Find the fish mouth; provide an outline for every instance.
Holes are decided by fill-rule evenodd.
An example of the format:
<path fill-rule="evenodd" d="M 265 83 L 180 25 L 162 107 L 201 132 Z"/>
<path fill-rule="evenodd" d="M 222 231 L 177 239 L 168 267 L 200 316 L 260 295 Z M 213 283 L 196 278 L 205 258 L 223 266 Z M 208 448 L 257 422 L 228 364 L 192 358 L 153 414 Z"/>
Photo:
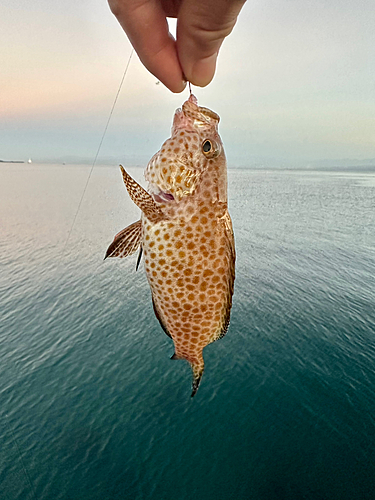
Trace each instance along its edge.
<path fill-rule="evenodd" d="M 169 203 L 175 201 L 175 200 L 174 196 L 170 193 L 158 190 L 160 191 L 152 193 L 152 195 L 155 201 L 159 203 Z"/>
<path fill-rule="evenodd" d="M 216 128 L 221 118 L 215 112 L 207 108 L 198 106 L 198 100 L 192 93 L 188 100 L 184 102 L 182 108 L 177 109 L 174 116 L 172 130 L 172 134 L 181 129 L 193 131 L 199 128 Z"/>

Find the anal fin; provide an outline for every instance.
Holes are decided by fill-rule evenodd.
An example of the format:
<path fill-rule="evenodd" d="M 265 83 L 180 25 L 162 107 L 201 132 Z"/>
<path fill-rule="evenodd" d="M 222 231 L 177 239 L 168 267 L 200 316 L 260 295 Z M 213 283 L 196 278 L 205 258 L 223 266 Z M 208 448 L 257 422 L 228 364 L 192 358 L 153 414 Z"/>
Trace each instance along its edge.
<path fill-rule="evenodd" d="M 166 326 L 161 318 L 161 316 L 158 310 L 153 297 L 152 298 L 152 302 L 155 315 L 159 322 L 163 330 L 166 334 L 168 337 L 172 338 Z"/>
<path fill-rule="evenodd" d="M 136 267 L 136 271 L 138 271 L 139 265 L 141 261 L 143 251 L 142 244 L 140 247 L 139 254 L 137 260 Z"/>
<path fill-rule="evenodd" d="M 108 257 L 115 257 L 124 258 L 134 253 L 139 248 L 141 244 L 142 230 L 142 224 L 140 220 L 130 225 L 121 231 L 115 236 L 113 241 L 108 248 L 104 260 Z"/>

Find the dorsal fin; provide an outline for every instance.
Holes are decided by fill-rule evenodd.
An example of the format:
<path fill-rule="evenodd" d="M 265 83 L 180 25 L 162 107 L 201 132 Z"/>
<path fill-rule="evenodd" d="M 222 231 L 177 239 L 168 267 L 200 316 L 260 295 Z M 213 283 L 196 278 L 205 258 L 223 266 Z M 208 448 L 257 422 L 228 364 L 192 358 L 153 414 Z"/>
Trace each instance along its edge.
<path fill-rule="evenodd" d="M 112 243 L 108 248 L 104 260 L 108 257 L 115 257 L 124 258 L 133 253 L 138 249 L 141 243 L 142 229 L 142 224 L 140 219 L 138 221 L 128 226 L 117 234 L 116 234 Z"/>
<path fill-rule="evenodd" d="M 131 199 L 142 211 L 150 222 L 155 223 L 159 222 L 163 220 L 167 218 L 157 205 L 154 200 L 152 196 L 133 179 L 125 170 L 121 164 L 120 166 L 124 183 Z"/>
<path fill-rule="evenodd" d="M 222 338 L 226 335 L 229 326 L 230 320 L 230 315 L 232 303 L 232 297 L 234 289 L 235 271 L 235 261 L 236 257 L 235 250 L 234 234 L 233 233 L 232 224 L 228 211 L 222 219 L 222 222 L 227 248 L 229 254 L 230 262 L 230 266 L 228 280 L 228 293 L 226 298 L 225 305 L 224 315 L 222 327 L 215 335 L 211 341 L 212 342 L 216 341 Z"/>

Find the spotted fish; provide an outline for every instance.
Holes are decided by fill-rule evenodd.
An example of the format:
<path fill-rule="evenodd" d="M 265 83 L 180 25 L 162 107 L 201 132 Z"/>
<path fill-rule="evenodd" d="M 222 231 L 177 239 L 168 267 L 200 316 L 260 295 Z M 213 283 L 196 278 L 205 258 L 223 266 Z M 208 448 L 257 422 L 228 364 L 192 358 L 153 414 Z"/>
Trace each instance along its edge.
<path fill-rule="evenodd" d="M 221 338 L 226 334 L 229 324 L 235 273 L 235 249 L 232 225 L 227 206 L 227 171 L 225 155 L 218 131 L 219 116 L 214 112 L 198 105 L 197 99 L 192 93 L 181 109 L 177 109 L 174 116 L 171 136 L 149 162 L 144 175 L 149 185 L 147 192 L 120 166 L 124 182 L 131 199 L 142 211 L 141 219 L 118 233 L 107 250 L 106 257 L 126 257 L 139 249 L 137 268 L 143 251 L 147 276 L 151 289 L 154 312 L 164 331 L 174 341 L 175 351 L 171 359 L 185 359 L 190 363 L 193 374 L 192 396 L 196 394 L 204 369 L 203 350 L 205 346 Z"/>

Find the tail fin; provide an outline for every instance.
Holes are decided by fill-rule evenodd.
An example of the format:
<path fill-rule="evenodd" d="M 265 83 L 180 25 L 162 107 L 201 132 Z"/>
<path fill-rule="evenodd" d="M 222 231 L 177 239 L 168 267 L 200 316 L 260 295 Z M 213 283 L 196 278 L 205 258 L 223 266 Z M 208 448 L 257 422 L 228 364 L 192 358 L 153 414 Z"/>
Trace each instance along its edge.
<path fill-rule="evenodd" d="M 175 352 L 170 359 L 173 360 L 184 359 L 188 361 L 192 369 L 193 374 L 192 389 L 191 397 L 194 397 L 198 389 L 204 370 L 204 362 L 202 352 L 198 353 L 198 355 L 192 360 L 185 355 L 180 353 Z"/>
<path fill-rule="evenodd" d="M 201 358 L 198 362 L 194 363 L 190 363 L 192 369 L 193 375 L 192 390 L 191 397 L 194 397 L 198 389 L 204 370 L 204 364 L 203 357 L 201 357 Z"/>

